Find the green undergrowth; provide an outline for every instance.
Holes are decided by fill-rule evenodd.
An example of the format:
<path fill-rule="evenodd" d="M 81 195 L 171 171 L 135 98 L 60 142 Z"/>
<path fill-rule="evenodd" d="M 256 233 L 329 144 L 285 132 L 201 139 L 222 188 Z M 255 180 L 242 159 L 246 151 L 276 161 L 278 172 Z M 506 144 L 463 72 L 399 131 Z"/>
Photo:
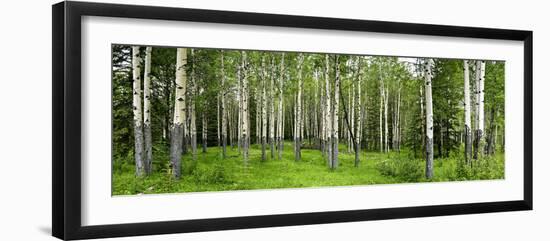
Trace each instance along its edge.
<path fill-rule="evenodd" d="M 460 155 L 452 155 L 448 158 L 434 160 L 434 177 L 430 180 L 425 179 L 425 163 L 423 159 L 413 158 L 406 151 L 385 153 L 371 152 L 362 152 L 360 156 L 361 161 L 359 167 L 354 167 L 354 154 L 346 152 L 346 146 L 341 146 L 339 156 L 339 167 L 335 170 L 328 169 L 325 158 L 319 150 L 313 149 L 302 149 L 302 160 L 294 161 L 292 142 L 286 142 L 281 160 L 277 159 L 277 151 L 272 159 L 268 147 L 266 151 L 267 160 L 261 161 L 261 147 L 257 145 L 252 145 L 249 152 L 249 161 L 245 164 L 237 149 L 228 147 L 227 156 L 224 160 L 221 155 L 221 148 L 210 146 L 205 154 L 199 147 L 195 161 L 190 153 L 182 157 L 182 178 L 175 181 L 169 174 L 168 166 L 169 154 L 168 148 L 164 146 L 154 146 L 153 174 L 143 178 L 137 178 L 134 173 L 133 156 L 121 157 L 114 160 L 112 194 L 117 195 L 217 191 L 315 187 L 403 183 L 411 183 L 433 181 L 453 181 L 499 179 L 504 178 L 504 155 L 501 153 L 475 161 L 470 165 L 464 165 Z"/>

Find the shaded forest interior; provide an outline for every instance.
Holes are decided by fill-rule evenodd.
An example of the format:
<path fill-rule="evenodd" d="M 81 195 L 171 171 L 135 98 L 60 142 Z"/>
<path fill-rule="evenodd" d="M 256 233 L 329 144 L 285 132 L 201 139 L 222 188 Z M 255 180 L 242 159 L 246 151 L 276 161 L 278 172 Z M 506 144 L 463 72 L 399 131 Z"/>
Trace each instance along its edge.
<path fill-rule="evenodd" d="M 156 47 L 112 45 L 113 194 L 126 194 L 232 190 L 439 181 L 504 179 L 505 124 L 504 119 L 504 62 L 500 61 L 364 56 L 355 55 Z"/>

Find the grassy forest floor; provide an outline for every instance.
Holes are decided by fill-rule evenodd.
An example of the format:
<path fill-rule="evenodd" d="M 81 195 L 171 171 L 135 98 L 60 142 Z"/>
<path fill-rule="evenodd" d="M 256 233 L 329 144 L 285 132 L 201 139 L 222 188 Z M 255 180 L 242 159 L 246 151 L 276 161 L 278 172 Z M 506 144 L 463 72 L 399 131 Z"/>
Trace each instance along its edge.
<path fill-rule="evenodd" d="M 238 153 L 237 149 L 228 147 L 226 160 L 221 158 L 221 147 L 209 147 L 207 153 L 202 153 L 202 149 L 198 147 L 196 162 L 189 153 L 183 156 L 182 178 L 176 181 L 171 178 L 168 171 L 169 149 L 164 146 L 154 146 L 154 172 L 151 176 L 144 178 L 135 178 L 132 157 L 128 157 L 129 161 L 116 160 L 113 166 L 113 176 L 112 195 L 129 195 L 134 194 L 191 192 L 262 189 L 316 187 L 422 182 L 428 181 L 424 176 L 425 161 L 420 158 L 413 158 L 412 154 L 406 151 L 385 153 L 373 152 L 362 152 L 360 167 L 354 167 L 354 153 L 348 153 L 345 145 L 340 146 L 339 160 L 340 164 L 338 169 L 333 171 L 329 170 L 325 160 L 318 149 L 302 149 L 302 161 L 294 161 L 293 147 L 292 142 L 286 142 L 282 160 L 278 160 L 276 151 L 274 159 L 270 158 L 270 151 L 268 146 L 266 151 L 267 161 L 261 161 L 261 145 L 251 145 L 248 165 L 244 166 L 242 158 Z M 473 167 L 459 165 L 463 157 L 462 152 L 451 154 L 449 158 L 435 158 L 434 167 L 434 177 L 431 181 L 450 181 L 500 179 L 504 179 L 504 154 L 500 153 L 476 161 Z"/>

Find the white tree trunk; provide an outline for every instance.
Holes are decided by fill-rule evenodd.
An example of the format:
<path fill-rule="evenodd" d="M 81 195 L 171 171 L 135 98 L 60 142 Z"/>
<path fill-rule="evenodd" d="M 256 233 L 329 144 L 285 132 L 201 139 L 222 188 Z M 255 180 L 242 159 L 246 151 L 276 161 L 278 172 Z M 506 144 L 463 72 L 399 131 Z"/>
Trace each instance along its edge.
<path fill-rule="evenodd" d="M 385 87 L 384 94 L 384 147 L 385 145 L 384 152 L 388 153 L 387 152 L 389 151 L 388 138 L 388 132 L 389 134 L 388 127 L 388 100 L 389 92 L 388 87 Z"/>
<path fill-rule="evenodd" d="M 241 55 L 241 63 L 240 63 L 238 68 L 237 69 L 237 94 L 238 110 L 237 123 L 238 121 L 237 128 L 237 140 L 238 152 L 241 153 L 242 135 L 242 131 L 244 121 L 243 120 L 243 94 L 242 87 L 243 89 L 242 81 L 243 83 L 242 72 L 244 60 L 242 60 L 242 53 Z"/>
<path fill-rule="evenodd" d="M 132 46 L 132 58 L 133 80 L 133 100 L 134 132 L 135 150 L 134 148 L 136 171 L 136 176 L 143 176 L 146 172 L 145 173 L 144 156 L 144 148 L 143 125 L 143 118 L 141 98 L 142 93 L 141 84 L 141 67 L 142 61 L 140 55 L 140 47 L 136 46 Z"/>
<path fill-rule="evenodd" d="M 334 169 L 338 168 L 339 140 L 339 109 L 340 87 L 340 70 L 339 57 L 340 56 L 336 55 L 335 60 L 335 75 L 334 94 L 333 117 L 333 133 L 332 135 L 333 149 L 332 151 L 333 155 L 331 168 Z"/>
<path fill-rule="evenodd" d="M 361 129 L 362 124 L 361 117 L 362 116 L 361 109 L 361 100 L 362 90 L 361 92 L 362 78 L 361 68 L 362 62 L 362 57 L 357 57 L 356 63 L 357 65 L 357 80 L 356 86 L 357 92 L 354 103 L 356 103 L 354 109 L 356 113 L 355 120 L 355 148 L 354 152 L 355 154 L 355 166 L 358 167 L 360 162 L 361 140 Z"/>
<path fill-rule="evenodd" d="M 220 93 L 218 93 L 217 98 L 217 102 L 216 100 L 217 106 L 216 118 L 217 128 L 217 141 L 218 147 L 221 147 L 221 132 L 220 134 L 221 116 L 220 108 L 221 100 Z"/>
<path fill-rule="evenodd" d="M 464 113 L 465 121 L 464 119 L 465 127 L 464 131 L 465 147 L 465 163 L 470 164 L 470 160 L 472 152 L 471 118 L 471 114 L 470 91 L 470 82 L 469 61 L 465 59 L 463 65 L 464 75 Z"/>
<path fill-rule="evenodd" d="M 326 99 L 324 91 L 324 86 L 322 82 L 319 84 L 320 90 L 320 108 L 319 123 L 320 127 L 319 134 L 319 139 L 320 148 L 323 158 L 324 158 L 326 153 L 326 149 L 325 145 L 327 140 L 326 137 L 326 117 L 325 119 L 326 113 Z M 320 69 L 317 73 L 316 78 L 319 78 L 322 73 Z"/>
<path fill-rule="evenodd" d="M 176 69 L 175 97 L 174 112 L 174 117 L 171 138 L 171 167 L 174 178 L 179 179 L 181 175 L 181 164 L 182 144 L 184 133 L 184 123 L 186 120 L 186 86 L 187 77 L 186 73 L 187 57 L 187 50 L 184 48 L 177 48 Z"/>
<path fill-rule="evenodd" d="M 262 161 L 266 161 L 266 155 L 267 133 L 267 103 L 266 88 L 266 84 L 267 72 L 265 62 L 265 56 L 262 56 L 261 65 L 262 76 L 261 78 L 262 88 L 261 101 L 261 105 L 262 135 Z"/>
<path fill-rule="evenodd" d="M 282 158 L 282 154 L 284 142 L 284 138 L 283 123 L 284 123 L 283 116 L 283 83 L 285 70 L 284 61 L 284 53 L 282 53 L 280 67 L 279 89 L 279 96 L 278 119 L 278 141 L 277 139 L 278 147 L 278 157 L 280 161 Z"/>
<path fill-rule="evenodd" d="M 202 115 L 202 149 L 203 153 L 206 153 L 207 151 L 207 138 L 208 138 L 207 134 L 208 124 L 207 119 L 206 112 L 203 112 Z"/>
<path fill-rule="evenodd" d="M 151 57 L 152 47 L 146 47 L 146 52 L 144 74 L 144 97 L 143 95 L 144 103 L 143 115 L 144 125 L 144 131 L 145 151 L 145 155 L 144 166 L 145 174 L 148 175 L 152 172 L 152 145 L 151 122 L 151 106 L 150 102 L 151 96 L 151 82 L 150 78 L 151 66 Z"/>
<path fill-rule="evenodd" d="M 275 66 L 275 60 L 273 55 L 272 57 L 270 67 L 270 87 L 269 94 L 270 98 L 269 102 L 270 104 L 269 108 L 270 112 L 269 117 L 269 142 L 271 155 L 271 159 L 274 159 L 275 151 L 275 100 L 274 89 L 275 69 L 274 64 Z"/>
<path fill-rule="evenodd" d="M 304 57 L 301 52 L 298 57 L 298 64 L 297 68 L 298 80 L 298 90 L 296 104 L 296 123 L 297 129 L 295 137 L 295 160 L 300 162 L 301 158 L 302 131 L 303 128 L 302 97 L 303 82 L 302 75 L 302 68 Z"/>
<path fill-rule="evenodd" d="M 245 51 L 241 51 L 242 57 L 242 86 L 243 84 L 242 97 L 243 101 L 242 102 L 242 133 L 243 151 L 244 163 L 248 165 L 249 149 L 249 122 L 248 117 L 249 119 L 248 98 L 248 83 L 247 70 L 248 66 L 247 61 L 247 56 Z"/>
<path fill-rule="evenodd" d="M 255 115 L 256 123 L 256 144 L 261 144 L 261 112 L 262 104 L 260 92 L 257 87 L 256 89 L 255 94 L 256 111 Z"/>
<path fill-rule="evenodd" d="M 333 156 L 332 151 L 333 146 L 332 143 L 332 135 L 333 137 L 332 128 L 333 128 L 332 123 L 332 110 L 330 88 L 330 80 L 329 71 L 330 63 L 328 53 L 325 56 L 325 69 L 324 73 L 325 81 L 325 105 L 326 109 L 324 119 L 325 117 L 325 124 L 326 142 L 325 146 L 327 150 L 328 166 L 332 169 L 332 160 Z"/>
<path fill-rule="evenodd" d="M 191 55 L 192 62 L 193 64 L 191 68 L 191 76 L 190 101 L 189 106 L 190 110 L 189 111 L 191 116 L 190 119 L 190 137 L 192 152 L 193 160 L 196 160 L 197 152 L 197 141 L 196 118 L 196 89 L 195 68 L 194 53 L 194 49 L 191 49 L 190 53 Z"/>
<path fill-rule="evenodd" d="M 401 112 L 400 114 L 401 100 L 401 86 L 399 81 L 398 93 L 397 100 L 397 105 L 396 124 L 396 131 L 395 140 L 397 151 L 400 151 L 400 138 L 401 133 L 400 126 Z"/>
<path fill-rule="evenodd" d="M 424 70 L 424 78 L 426 102 L 426 178 L 431 179 L 433 176 L 433 118 L 432 95 L 432 83 L 433 72 L 432 74 L 433 59 L 426 59 L 424 65 L 425 65 Z"/>
<path fill-rule="evenodd" d="M 477 120 L 476 127 L 475 138 L 474 159 L 478 160 L 478 155 L 483 155 L 484 145 L 484 137 L 483 139 L 484 131 L 484 91 L 485 69 L 485 61 L 479 59 L 476 63 L 476 116 Z"/>
<path fill-rule="evenodd" d="M 425 97 L 423 93 L 423 86 L 420 86 L 419 90 L 420 94 L 420 101 L 421 119 L 421 123 L 423 128 L 425 125 L 425 121 L 424 106 L 425 108 L 424 101 Z M 421 136 L 421 140 L 422 146 L 420 147 L 425 147 L 425 136 L 423 133 Z M 422 156 L 425 157 L 425 151 L 422 151 Z M 424 66 L 420 67 L 423 68 L 423 67 Z M 420 148 L 423 149 L 425 148 Z"/>
<path fill-rule="evenodd" d="M 355 98 L 356 80 L 352 78 L 352 86 L 353 88 L 349 91 L 348 96 L 348 105 L 349 107 L 348 120 L 350 120 L 349 125 L 351 125 L 347 128 L 352 128 L 350 129 L 354 130 L 355 120 L 354 116 L 355 108 Z M 346 132 L 344 130 L 344 134 L 345 132 L 347 136 L 348 145 L 347 143 L 348 149 L 348 153 L 352 153 L 354 147 L 353 144 L 355 140 L 352 140 L 352 138 L 350 134 Z"/>
<path fill-rule="evenodd" d="M 382 72 L 381 63 L 379 63 L 379 75 L 380 87 L 379 85 L 380 91 L 380 99 L 379 118 L 379 134 L 380 152 L 382 152 L 386 149 L 384 149 L 383 140 L 383 117 L 384 97 L 384 92 L 385 94 L 384 88 L 384 84 L 382 79 L 382 75 L 381 70 Z"/>
<path fill-rule="evenodd" d="M 226 157 L 227 135 L 227 117 L 228 117 L 226 109 L 226 95 L 227 91 L 225 85 L 225 78 L 224 57 L 224 52 L 222 49 L 221 54 L 221 117 L 221 123 L 222 121 L 221 127 L 221 131 L 222 153 L 222 158 Z"/>

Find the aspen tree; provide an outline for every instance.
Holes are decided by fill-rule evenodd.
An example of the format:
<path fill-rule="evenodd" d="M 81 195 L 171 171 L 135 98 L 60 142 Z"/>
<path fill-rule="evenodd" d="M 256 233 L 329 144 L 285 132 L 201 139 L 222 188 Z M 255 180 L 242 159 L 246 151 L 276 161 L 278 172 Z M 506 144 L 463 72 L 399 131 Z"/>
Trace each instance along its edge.
<path fill-rule="evenodd" d="M 278 135 L 277 139 L 278 145 L 278 157 L 280 161 L 282 158 L 282 154 L 284 142 L 284 138 L 283 123 L 284 123 L 283 116 L 283 82 L 285 70 L 284 61 L 285 57 L 283 52 L 281 58 L 280 66 L 279 89 L 279 95 L 278 120 Z"/>
<path fill-rule="evenodd" d="M 333 115 L 332 140 L 333 148 L 332 153 L 333 155 L 331 168 L 335 170 L 338 166 L 338 157 L 339 151 L 338 147 L 339 141 L 339 109 L 340 87 L 340 70 L 339 57 L 340 56 L 336 55 L 335 60 L 335 73 L 334 96 Z"/>
<path fill-rule="evenodd" d="M 353 132 L 355 132 L 355 127 L 356 123 L 355 118 L 357 114 L 356 113 L 356 95 L 357 81 L 355 73 L 352 77 L 352 89 L 348 92 L 352 93 L 350 95 L 350 112 L 349 116 L 350 116 L 349 120 L 349 124 L 352 131 Z M 348 133 L 349 143 L 349 153 L 351 153 L 355 152 L 355 146 L 354 144 L 356 140 L 354 139 L 355 135 L 349 134 Z"/>
<path fill-rule="evenodd" d="M 262 142 L 261 144 L 262 146 L 262 156 L 261 160 L 264 161 L 266 160 L 266 155 L 267 133 L 267 109 L 266 88 L 266 83 L 267 73 L 265 63 L 265 56 L 262 56 L 261 62 L 262 70 L 262 74 L 261 81 L 262 85 L 261 104 L 261 122 L 262 134 L 261 132 L 262 138 L 261 137 Z"/>
<path fill-rule="evenodd" d="M 256 110 L 255 116 L 256 122 L 255 120 L 256 129 L 255 127 L 256 135 L 256 144 L 261 144 L 261 107 L 262 109 L 261 100 L 261 96 L 259 93 L 258 87 L 257 87 L 255 92 L 255 96 Z"/>
<path fill-rule="evenodd" d="M 384 151 L 386 154 L 389 150 L 388 137 L 389 132 L 388 127 L 388 106 L 389 88 L 386 86 L 385 85 L 384 92 L 384 96 L 383 94 L 384 102 L 384 143 L 385 147 Z"/>
<path fill-rule="evenodd" d="M 144 72 L 144 88 L 143 99 L 144 103 L 143 116 L 143 121 L 144 125 L 143 127 L 144 131 L 145 151 L 144 169 L 146 175 L 151 174 L 152 170 L 152 146 L 151 123 L 151 102 L 150 104 L 151 96 L 151 82 L 150 78 L 151 66 L 151 57 L 152 47 L 146 47 L 145 65 Z"/>
<path fill-rule="evenodd" d="M 244 121 L 243 118 L 243 95 L 242 90 L 243 86 L 242 84 L 243 80 L 242 75 L 243 63 L 243 61 L 244 63 L 242 51 L 241 54 L 241 63 L 240 63 L 238 68 L 237 69 L 237 95 L 236 100 L 238 103 L 238 112 L 236 130 L 238 134 L 237 135 L 237 142 L 238 152 L 241 153 L 242 135 L 243 129 L 242 131 Z"/>
<path fill-rule="evenodd" d="M 380 99 L 379 118 L 379 128 L 380 152 L 384 152 L 383 135 L 383 117 L 384 95 L 385 91 L 384 90 L 384 83 L 382 79 L 382 73 L 381 62 L 379 59 L 378 68 L 379 66 L 379 71 L 378 75 L 379 79 Z"/>
<path fill-rule="evenodd" d="M 302 111 L 302 90 L 303 86 L 302 71 L 304 57 L 301 52 L 298 56 L 298 63 L 297 67 L 298 75 L 298 90 L 296 102 L 296 119 L 295 124 L 296 122 L 297 129 L 296 133 L 294 137 L 295 143 L 295 160 L 300 162 L 301 158 L 302 131 L 303 122 Z"/>
<path fill-rule="evenodd" d="M 332 162 L 333 157 L 332 150 L 333 146 L 332 143 L 333 137 L 332 139 L 333 134 L 332 127 L 333 129 L 332 122 L 333 122 L 332 117 L 331 95 L 330 94 L 330 83 L 329 78 L 330 80 L 329 71 L 330 63 L 328 54 L 325 54 L 325 69 L 324 73 L 325 81 L 325 93 L 326 99 L 325 103 L 326 107 L 325 118 L 325 132 L 327 135 L 326 140 L 326 144 L 328 165 L 332 170 L 333 160 Z"/>
<path fill-rule="evenodd" d="M 426 178 L 431 179 L 433 176 L 433 118 L 432 95 L 432 81 L 433 75 L 432 71 L 433 63 L 433 59 L 426 59 L 424 62 L 424 79 L 426 103 L 426 165 Z"/>
<path fill-rule="evenodd" d="M 143 125 L 143 118 L 141 98 L 142 93 L 141 84 L 141 67 L 140 46 L 132 46 L 132 59 L 133 81 L 133 105 L 134 129 L 135 147 L 134 151 L 136 171 L 135 172 L 136 176 L 142 176 L 145 174 L 144 157 L 144 148 Z"/>
<path fill-rule="evenodd" d="M 269 104 L 270 102 L 269 110 L 270 108 L 269 121 L 269 142 L 271 154 L 271 159 L 275 158 L 274 157 L 275 147 L 275 139 L 275 104 L 274 87 L 275 69 L 274 64 L 275 66 L 275 61 L 274 56 L 273 55 L 271 59 L 270 70 L 271 70 L 270 77 L 270 88 L 269 92 L 270 98 Z"/>
<path fill-rule="evenodd" d="M 478 155 L 482 155 L 484 148 L 484 137 L 483 139 L 484 131 L 484 90 L 485 68 L 485 61 L 479 59 L 476 63 L 476 110 L 477 116 L 476 114 L 477 121 L 475 135 L 474 159 L 478 160 Z"/>
<path fill-rule="evenodd" d="M 226 95 L 227 91 L 225 85 L 225 81 L 226 76 L 225 75 L 224 56 L 224 52 L 222 49 L 221 54 L 221 123 L 222 121 L 221 127 L 221 131 L 222 153 L 222 158 L 226 157 L 227 135 L 227 121 L 226 100 Z"/>
<path fill-rule="evenodd" d="M 326 140 L 327 142 L 326 135 L 326 114 L 327 116 L 326 109 L 326 99 L 324 91 L 324 86 L 322 82 L 319 84 L 320 90 L 320 113 L 319 118 L 320 130 L 319 134 L 320 136 L 319 141 L 321 153 L 323 157 L 323 159 L 326 155 Z M 318 78 L 323 75 L 323 74 L 322 70 L 318 70 L 317 73 L 317 78 Z"/>
<path fill-rule="evenodd" d="M 248 165 L 249 151 L 249 124 L 248 117 L 249 119 L 248 98 L 248 81 L 247 70 L 248 66 L 247 59 L 247 55 L 245 51 L 241 51 L 242 71 L 242 87 L 243 85 L 242 94 L 242 133 L 243 151 L 244 163 Z"/>
<path fill-rule="evenodd" d="M 186 97 L 186 86 L 187 76 L 186 72 L 187 58 L 187 50 L 184 48 L 177 48 L 176 67 L 175 97 L 174 110 L 174 118 L 171 132 L 171 141 L 170 156 L 172 172 L 174 178 L 179 179 L 181 175 L 181 166 L 182 144 L 184 133 L 184 123 L 186 119 L 185 99 Z"/>
<path fill-rule="evenodd" d="M 354 107 L 356 113 L 355 120 L 355 148 L 354 153 L 355 151 L 355 166 L 357 167 L 360 161 L 361 141 L 361 130 L 362 125 L 361 116 L 362 116 L 361 109 L 361 97 L 362 93 L 361 89 L 362 81 L 362 74 L 361 70 L 362 61 L 362 57 L 357 57 L 356 62 L 356 75 L 357 79 L 356 80 L 356 88 L 357 94 L 355 95 L 355 99 L 354 103 L 356 103 L 355 108 Z"/>
<path fill-rule="evenodd" d="M 464 78 L 464 113 L 465 121 L 464 119 L 465 127 L 464 131 L 465 147 L 465 163 L 470 164 L 470 160 L 472 152 L 472 146 L 471 123 L 471 115 L 470 92 L 470 81 L 469 76 L 470 78 L 469 67 L 469 61 L 465 59 L 463 64 Z"/>
<path fill-rule="evenodd" d="M 196 118 L 196 87 L 195 64 L 194 49 L 191 49 L 190 52 L 192 64 L 191 68 L 190 99 L 189 103 L 190 121 L 190 138 L 192 153 L 193 160 L 196 160 L 197 152 L 197 141 Z"/>
<path fill-rule="evenodd" d="M 206 113 L 204 110 L 202 113 L 202 152 L 205 153 L 207 152 L 207 137 L 208 125 Z"/>

